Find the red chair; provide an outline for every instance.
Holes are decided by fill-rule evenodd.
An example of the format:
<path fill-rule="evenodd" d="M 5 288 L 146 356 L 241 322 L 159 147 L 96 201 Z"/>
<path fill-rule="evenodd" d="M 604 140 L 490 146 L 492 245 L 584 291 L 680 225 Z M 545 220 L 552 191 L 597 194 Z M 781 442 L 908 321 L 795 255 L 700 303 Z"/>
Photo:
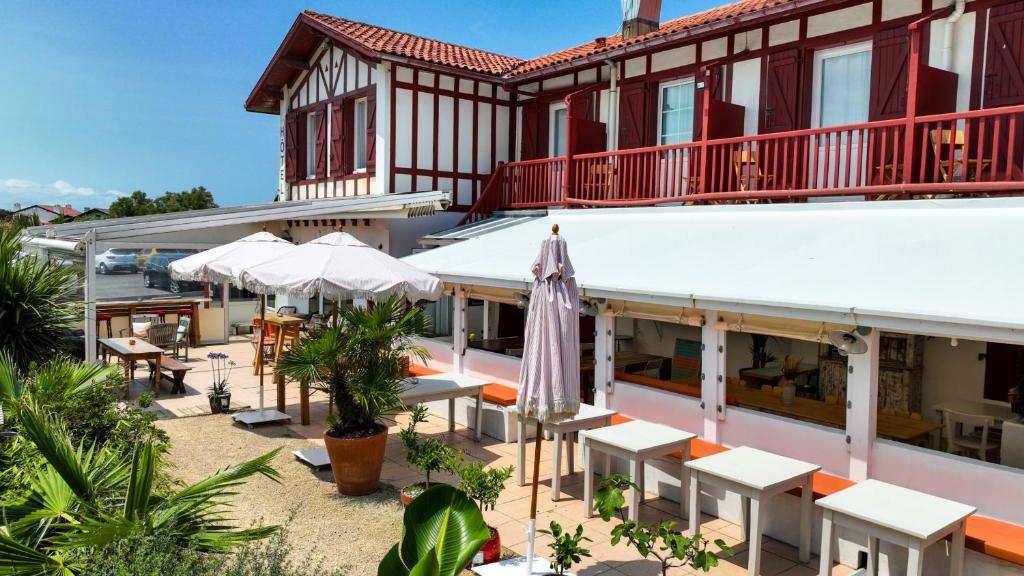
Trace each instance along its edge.
<path fill-rule="evenodd" d="M 106 323 L 106 338 L 112 338 L 112 314 L 106 313 L 96 313 L 97 333 L 99 333 L 101 321 Z"/>

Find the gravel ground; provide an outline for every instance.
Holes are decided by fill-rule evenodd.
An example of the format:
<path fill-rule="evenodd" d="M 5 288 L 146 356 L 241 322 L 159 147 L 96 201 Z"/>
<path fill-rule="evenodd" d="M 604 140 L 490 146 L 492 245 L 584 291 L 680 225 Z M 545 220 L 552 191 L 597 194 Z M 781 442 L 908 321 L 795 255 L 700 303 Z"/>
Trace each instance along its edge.
<path fill-rule="evenodd" d="M 272 463 L 282 476 L 280 484 L 261 476 L 238 488 L 234 516 L 238 525 L 245 526 L 253 522 L 272 524 L 287 524 L 296 562 L 310 553 L 323 556 L 327 567 L 349 567 L 351 576 L 375 575 L 379 561 L 401 535 L 402 507 L 395 489 L 385 484 L 376 495 L 358 498 L 345 497 L 337 493 L 330 471 L 315 472 L 295 460 L 290 451 L 311 447 L 310 441 L 295 437 L 285 426 L 262 426 L 251 431 L 233 423 L 229 415 L 207 416 L 161 420 L 158 425 L 170 434 L 172 445 L 170 460 L 175 468 L 171 473 L 176 479 L 186 483 L 197 481 L 231 464 L 257 456 L 280 446 L 285 447 Z"/>

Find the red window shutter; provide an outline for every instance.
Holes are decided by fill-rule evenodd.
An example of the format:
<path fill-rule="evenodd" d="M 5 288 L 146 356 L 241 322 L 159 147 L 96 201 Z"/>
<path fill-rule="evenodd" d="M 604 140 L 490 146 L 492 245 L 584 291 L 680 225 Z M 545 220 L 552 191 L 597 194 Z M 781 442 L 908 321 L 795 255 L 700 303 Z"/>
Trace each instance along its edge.
<path fill-rule="evenodd" d="M 317 178 L 326 178 L 327 159 L 326 154 L 327 130 L 327 126 L 326 105 L 317 111 L 316 121 L 317 120 L 315 140 L 316 144 L 316 161 L 315 165 Z"/>
<path fill-rule="evenodd" d="M 354 140 L 353 136 L 354 132 L 353 128 L 354 124 L 354 99 L 347 98 L 342 101 L 341 112 L 343 116 L 342 129 L 342 173 L 349 174 L 354 171 Z"/>
<path fill-rule="evenodd" d="M 646 145 L 649 121 L 647 117 L 648 99 L 648 89 L 645 83 L 624 84 L 620 90 L 620 104 L 618 145 L 619 149 L 628 149 L 642 147 Z"/>
<path fill-rule="evenodd" d="M 375 155 L 376 133 L 376 100 L 375 93 L 371 90 L 366 97 L 366 169 L 369 174 L 375 172 Z"/>
<path fill-rule="evenodd" d="M 297 115 L 293 112 L 289 112 L 286 116 L 285 147 L 286 182 L 294 182 L 298 180 L 298 138 Z"/>
<path fill-rule="evenodd" d="M 771 54 L 766 57 L 762 72 L 762 93 L 759 132 L 763 134 L 796 130 L 802 128 L 802 90 L 805 84 L 809 84 L 803 76 L 802 56 L 799 48 Z"/>
<path fill-rule="evenodd" d="M 343 128 L 346 123 L 345 117 L 343 113 L 343 106 L 341 101 L 337 100 L 332 104 L 331 133 L 331 154 L 330 163 L 332 175 L 339 175 L 343 173 L 343 157 L 344 153 Z"/>
<path fill-rule="evenodd" d="M 871 80 L 869 120 L 874 121 L 905 117 L 907 106 L 908 73 L 910 45 L 908 30 L 902 27 L 881 31 L 875 34 L 872 47 Z"/>
<path fill-rule="evenodd" d="M 523 104 L 522 109 L 521 145 L 520 160 L 530 160 L 542 157 L 539 147 L 540 133 L 540 123 L 541 107 L 539 103 L 534 100 L 532 100 Z"/>
<path fill-rule="evenodd" d="M 987 46 L 984 75 L 982 79 L 984 83 L 984 97 L 983 104 L 985 108 L 1018 105 L 1024 103 L 1024 2 L 1019 1 L 991 8 L 989 16 Z"/>

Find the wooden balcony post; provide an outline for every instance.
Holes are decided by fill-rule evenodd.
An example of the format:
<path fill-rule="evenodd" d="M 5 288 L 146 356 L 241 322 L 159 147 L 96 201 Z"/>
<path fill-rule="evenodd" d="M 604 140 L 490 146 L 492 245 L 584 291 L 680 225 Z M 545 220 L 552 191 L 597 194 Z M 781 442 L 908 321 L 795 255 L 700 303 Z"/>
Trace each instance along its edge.
<path fill-rule="evenodd" d="M 910 39 L 910 52 L 908 78 L 904 141 L 902 180 L 905 185 L 911 183 L 914 169 L 913 162 L 915 135 L 915 124 L 917 112 L 918 94 L 918 81 L 920 65 L 922 36 L 920 26 L 923 20 L 918 20 L 909 25 Z"/>
<path fill-rule="evenodd" d="M 707 185 L 708 171 L 708 135 L 710 123 L 709 119 L 713 89 L 714 73 L 709 67 L 703 66 L 700 71 L 702 90 L 701 98 L 703 103 L 702 108 L 701 126 L 700 163 L 700 172 L 698 180 L 697 191 L 699 193 L 709 190 Z"/>
<path fill-rule="evenodd" d="M 572 128 L 573 124 L 573 100 L 576 95 L 583 92 L 579 91 L 570 94 L 565 97 L 566 109 L 565 121 L 566 125 L 566 139 L 565 162 L 563 169 L 563 180 L 564 184 L 563 199 L 563 206 L 568 207 L 574 182 L 572 165 L 573 161 L 573 149 L 575 145 L 575 132 Z"/>

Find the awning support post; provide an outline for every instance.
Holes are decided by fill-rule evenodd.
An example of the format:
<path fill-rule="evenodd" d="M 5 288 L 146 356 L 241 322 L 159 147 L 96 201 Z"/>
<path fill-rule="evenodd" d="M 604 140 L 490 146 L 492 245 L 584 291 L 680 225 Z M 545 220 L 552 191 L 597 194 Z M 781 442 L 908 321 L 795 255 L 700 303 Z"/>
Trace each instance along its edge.
<path fill-rule="evenodd" d="M 468 310 L 466 294 L 461 286 L 456 286 L 454 292 L 452 300 L 453 304 L 453 327 L 452 331 L 453 339 L 453 347 L 452 370 L 457 373 L 463 373 L 463 362 L 467 344 L 468 332 L 467 334 L 468 314 Z"/>
<path fill-rule="evenodd" d="M 719 443 L 719 421 L 724 421 L 726 417 L 726 379 L 727 375 L 726 358 L 727 331 L 718 327 L 718 311 L 706 311 L 704 324 L 701 328 L 701 405 L 704 416 L 703 438 L 710 442 Z"/>
<path fill-rule="evenodd" d="M 871 450 L 876 436 L 877 420 L 879 361 L 879 330 L 875 329 L 866 335 L 862 335 L 869 347 L 866 353 L 848 355 L 846 426 L 846 440 L 850 454 L 849 479 L 859 482 L 868 479 L 869 474 Z"/>
<path fill-rule="evenodd" d="M 84 361 L 91 362 L 97 358 L 96 287 L 96 281 L 95 260 L 96 254 L 95 231 L 90 229 L 85 235 L 85 259 L 84 263 L 85 283 L 84 295 L 85 301 L 84 329 L 85 337 Z"/>
<path fill-rule="evenodd" d="M 616 319 L 612 311 L 603 306 L 599 311 L 595 319 L 595 334 L 594 375 L 594 405 L 598 407 L 609 408 L 611 404 L 611 396 L 614 391 L 614 373 L 616 325 Z"/>

